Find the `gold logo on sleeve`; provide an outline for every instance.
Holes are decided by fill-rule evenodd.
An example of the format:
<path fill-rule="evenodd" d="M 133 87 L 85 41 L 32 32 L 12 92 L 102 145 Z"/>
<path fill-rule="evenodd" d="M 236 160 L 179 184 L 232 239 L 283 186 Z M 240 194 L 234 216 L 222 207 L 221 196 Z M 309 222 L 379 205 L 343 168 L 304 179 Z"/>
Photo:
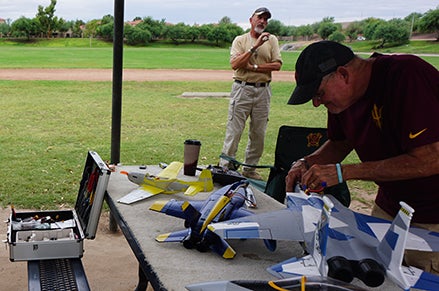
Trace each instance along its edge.
<path fill-rule="evenodd" d="M 378 108 L 376 104 L 374 104 L 373 107 L 372 114 L 372 118 L 374 121 L 376 125 L 380 130 L 382 126 L 382 109 L 384 108 Z"/>

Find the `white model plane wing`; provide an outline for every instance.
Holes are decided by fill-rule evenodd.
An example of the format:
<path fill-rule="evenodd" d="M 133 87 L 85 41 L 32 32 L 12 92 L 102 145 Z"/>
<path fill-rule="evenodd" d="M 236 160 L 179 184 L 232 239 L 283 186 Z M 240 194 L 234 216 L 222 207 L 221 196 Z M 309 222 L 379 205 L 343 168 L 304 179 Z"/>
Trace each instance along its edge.
<path fill-rule="evenodd" d="M 299 258 L 291 258 L 278 264 L 272 266 L 266 269 L 268 272 L 276 277 L 281 278 L 290 278 L 294 274 L 298 276 L 302 275 L 307 276 L 321 276 L 321 275 L 314 259 L 311 255 L 309 255 Z"/>
<path fill-rule="evenodd" d="M 157 194 L 165 192 L 163 191 L 165 190 L 156 187 L 148 186 L 142 186 L 137 189 L 132 191 L 118 200 L 116 200 L 120 203 L 127 204 L 131 204 L 136 202 L 150 197 Z"/>

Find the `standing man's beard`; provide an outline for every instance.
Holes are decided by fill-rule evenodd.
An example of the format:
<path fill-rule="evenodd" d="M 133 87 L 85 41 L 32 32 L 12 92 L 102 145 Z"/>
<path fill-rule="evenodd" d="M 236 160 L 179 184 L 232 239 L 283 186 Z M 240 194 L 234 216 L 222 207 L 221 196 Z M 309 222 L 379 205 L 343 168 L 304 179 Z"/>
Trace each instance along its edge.
<path fill-rule="evenodd" d="M 259 34 L 262 34 L 264 32 L 265 28 L 257 27 L 255 27 L 254 31 Z"/>

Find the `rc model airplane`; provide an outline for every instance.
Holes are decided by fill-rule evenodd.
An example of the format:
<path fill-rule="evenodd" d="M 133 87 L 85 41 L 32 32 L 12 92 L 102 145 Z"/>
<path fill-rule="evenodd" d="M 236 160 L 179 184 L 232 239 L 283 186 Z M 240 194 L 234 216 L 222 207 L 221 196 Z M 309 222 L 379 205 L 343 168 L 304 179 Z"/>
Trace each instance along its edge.
<path fill-rule="evenodd" d="M 131 192 L 118 200 L 119 203 L 130 204 L 150 197 L 157 194 L 174 194 L 180 192 L 184 192 L 184 194 L 192 196 L 201 191 L 206 192 L 211 192 L 214 188 L 211 171 L 207 169 L 203 169 L 200 174 L 198 181 L 185 181 L 177 178 L 178 173 L 180 172 L 184 164 L 180 162 L 172 162 L 157 175 L 153 175 L 137 172 L 129 172 L 121 171 L 121 174 L 127 175 L 129 180 L 139 186 L 139 188 Z"/>
<path fill-rule="evenodd" d="M 208 225 L 213 222 L 218 222 L 250 215 L 254 213 L 246 209 L 245 202 L 249 201 L 254 204 L 253 194 L 250 188 L 248 188 L 249 182 L 246 180 L 242 180 L 223 187 L 211 194 L 207 200 L 193 201 L 178 201 L 174 200 L 166 201 L 156 201 L 149 209 L 186 220 L 184 224 L 186 229 L 170 233 L 160 235 L 155 239 L 159 242 L 182 242 L 185 247 L 189 249 L 195 248 L 200 251 L 207 251 L 209 248 L 220 255 L 225 258 L 233 258 L 236 254 L 223 239 L 211 232 L 206 232 Z"/>
<path fill-rule="evenodd" d="M 292 278 L 276 280 L 244 280 L 222 281 L 216 281 L 196 283 L 185 286 L 186 289 L 190 291 L 239 291 L 267 291 L 271 290 L 276 291 L 283 290 L 281 291 L 294 290 L 345 290 L 366 291 L 366 289 L 360 288 L 357 286 L 341 281 L 330 278 L 324 278 L 320 276 L 316 277 L 297 276 Z"/>
<path fill-rule="evenodd" d="M 424 290 L 439 290 L 439 277 L 411 266 L 401 266 L 405 249 L 410 249 L 426 251 L 439 251 L 439 233 L 431 232 L 420 228 L 410 227 L 410 222 L 414 211 L 407 203 L 401 202 L 401 208 L 394 220 L 390 221 L 354 212 L 345 207 L 332 196 L 307 195 L 302 191 L 296 189 L 296 193 L 287 193 L 286 202 L 287 208 L 278 211 L 259 214 L 225 222 L 208 225 L 209 230 L 226 239 L 245 239 L 256 238 L 272 241 L 272 248 L 275 248 L 275 240 L 291 240 L 303 242 L 308 255 L 301 258 L 292 258 L 266 269 L 271 273 L 280 278 L 286 278 L 297 275 L 330 277 L 350 283 L 354 276 L 361 280 L 370 287 L 377 287 L 383 283 L 386 276 L 402 289 L 408 290 L 412 287 Z"/>

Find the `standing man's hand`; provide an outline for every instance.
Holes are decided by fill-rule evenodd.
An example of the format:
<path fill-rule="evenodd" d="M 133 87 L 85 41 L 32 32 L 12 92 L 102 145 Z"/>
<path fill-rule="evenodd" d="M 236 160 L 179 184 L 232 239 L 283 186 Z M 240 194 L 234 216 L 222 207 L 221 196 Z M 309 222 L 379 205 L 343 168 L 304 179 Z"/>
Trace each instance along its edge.
<path fill-rule="evenodd" d="M 258 38 L 256 42 L 255 41 L 254 49 L 256 49 L 263 45 L 265 42 L 269 40 L 270 35 L 271 34 L 267 32 L 263 32 Z"/>

